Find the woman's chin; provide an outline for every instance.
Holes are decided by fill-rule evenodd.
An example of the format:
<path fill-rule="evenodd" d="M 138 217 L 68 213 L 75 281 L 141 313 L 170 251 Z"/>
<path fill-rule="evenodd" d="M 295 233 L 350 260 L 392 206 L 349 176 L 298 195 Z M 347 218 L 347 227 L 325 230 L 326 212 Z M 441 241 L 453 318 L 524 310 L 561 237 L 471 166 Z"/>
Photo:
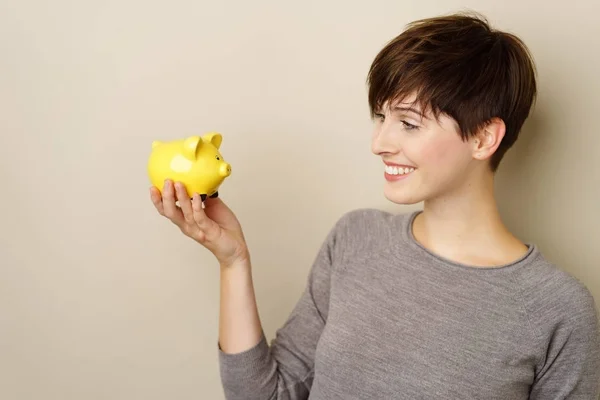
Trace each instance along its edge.
<path fill-rule="evenodd" d="M 386 184 L 384 188 L 384 196 L 390 201 L 397 204 L 402 205 L 412 205 L 418 203 L 423 200 L 408 191 L 397 188 L 392 187 L 393 185 Z"/>

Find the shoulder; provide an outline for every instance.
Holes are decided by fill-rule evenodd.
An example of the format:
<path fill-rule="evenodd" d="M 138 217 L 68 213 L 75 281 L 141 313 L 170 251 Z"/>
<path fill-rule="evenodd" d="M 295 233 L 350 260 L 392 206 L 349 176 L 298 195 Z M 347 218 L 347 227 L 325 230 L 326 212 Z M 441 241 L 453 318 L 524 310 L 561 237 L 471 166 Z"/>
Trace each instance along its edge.
<path fill-rule="evenodd" d="M 596 393 L 597 378 L 600 377 L 600 315 L 594 297 L 586 285 L 572 274 L 538 256 L 537 261 L 526 267 L 517 279 L 521 279 L 522 299 L 526 305 L 530 325 L 526 328 L 534 333 L 537 340 L 535 346 L 538 356 L 536 367 L 536 385 L 544 391 L 563 379 L 565 384 L 574 377 L 580 379 L 577 390 L 585 390 L 584 387 Z"/>
<path fill-rule="evenodd" d="M 383 236 L 391 234 L 403 228 L 410 218 L 413 213 L 394 214 L 390 212 L 373 208 L 360 208 L 351 210 L 343 214 L 337 221 L 334 229 L 346 235 L 362 237 L 363 239 L 374 236 L 380 238 Z"/>
<path fill-rule="evenodd" d="M 343 214 L 338 220 L 338 224 L 348 227 L 363 228 L 385 226 L 397 226 L 408 221 L 413 214 L 413 212 L 396 214 L 384 210 L 373 208 L 357 208 L 349 211 Z"/>
<path fill-rule="evenodd" d="M 595 300 L 590 290 L 582 281 L 572 274 L 545 259 L 539 254 L 532 263 L 531 268 L 525 268 L 518 278 L 527 292 L 527 296 L 532 300 L 532 304 L 536 305 L 541 310 L 545 310 L 550 313 L 553 310 L 557 312 L 562 309 L 573 310 L 579 309 L 588 311 L 595 306 Z"/>
<path fill-rule="evenodd" d="M 517 279 L 522 289 L 522 297 L 525 301 L 527 310 L 535 326 L 539 327 L 538 334 L 547 339 L 557 329 L 578 330 L 583 333 L 595 336 L 599 335 L 599 322 L 600 316 L 596 301 L 588 287 L 580 280 L 572 274 L 546 260 L 539 253 L 528 267 L 522 269 Z"/>
<path fill-rule="evenodd" d="M 389 223 L 396 215 L 386 211 L 374 208 L 358 208 L 346 212 L 339 218 L 338 223 L 354 226 L 358 225 L 384 223 Z"/>
<path fill-rule="evenodd" d="M 387 211 L 371 208 L 361 208 L 359 209 L 354 209 L 343 214 L 339 217 L 330 233 L 330 239 L 334 242 L 336 247 L 343 249 L 344 254 L 369 254 L 389 247 L 393 241 L 397 243 L 402 231 L 413 213 L 394 214 Z"/>

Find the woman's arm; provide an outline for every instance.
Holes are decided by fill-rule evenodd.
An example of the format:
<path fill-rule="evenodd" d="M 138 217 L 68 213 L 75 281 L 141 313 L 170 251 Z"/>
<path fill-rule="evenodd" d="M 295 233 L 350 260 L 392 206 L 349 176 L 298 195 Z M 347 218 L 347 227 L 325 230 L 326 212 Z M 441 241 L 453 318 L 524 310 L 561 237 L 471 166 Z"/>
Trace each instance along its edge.
<path fill-rule="evenodd" d="M 557 288 L 552 288 L 552 294 L 546 297 L 543 304 L 536 308 L 536 326 L 540 327 L 545 351 L 542 362 L 536 370 L 536 376 L 530 392 L 530 400 L 561 400 L 565 399 L 598 400 L 600 395 L 600 315 L 591 292 L 581 283 L 569 278 L 569 280 L 559 280 L 560 284 Z M 545 293 L 548 288 L 539 288 Z"/>
<path fill-rule="evenodd" d="M 253 284 L 250 256 L 241 227 L 235 215 L 220 198 L 206 199 L 204 208 L 198 196 L 190 200 L 181 185 L 167 181 L 161 194 L 157 188 L 151 188 L 151 198 L 159 213 L 169 219 L 180 228 L 183 233 L 197 241 L 214 254 L 220 264 L 220 279 L 219 357 L 223 387 L 227 399 L 304 400 L 308 398 L 312 383 L 314 359 L 317 344 L 325 325 L 329 306 L 329 285 L 337 231 L 333 228 L 321 248 L 313 264 L 305 291 L 283 327 L 279 329 L 271 345 L 267 344 L 259 317 Z"/>
<path fill-rule="evenodd" d="M 260 325 L 256 310 L 250 274 L 250 264 L 241 263 L 229 269 L 222 270 L 221 292 L 221 330 L 219 356 L 222 384 L 227 399 L 296 400 L 304 400 L 308 398 L 314 377 L 314 366 L 316 349 L 328 317 L 330 293 L 330 284 L 334 258 L 338 252 L 335 243 L 340 231 L 333 228 L 317 253 L 310 271 L 304 291 L 291 313 L 281 328 L 277 330 L 275 338 L 268 344 Z M 250 333 L 242 330 L 250 328 Z"/>
<path fill-rule="evenodd" d="M 262 328 L 258 312 L 253 284 L 250 260 L 246 259 L 237 261 L 230 265 L 221 264 L 220 269 L 221 280 L 220 285 L 220 308 L 219 331 L 219 347 L 225 353 L 231 354 L 243 352 L 257 345 L 262 337 Z"/>

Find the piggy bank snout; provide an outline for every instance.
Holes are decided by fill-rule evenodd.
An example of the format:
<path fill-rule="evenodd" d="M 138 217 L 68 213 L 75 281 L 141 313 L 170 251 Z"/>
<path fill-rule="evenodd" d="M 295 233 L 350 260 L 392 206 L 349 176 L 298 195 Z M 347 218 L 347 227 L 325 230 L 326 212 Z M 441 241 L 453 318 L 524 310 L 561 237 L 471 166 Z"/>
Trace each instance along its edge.
<path fill-rule="evenodd" d="M 221 176 L 226 177 L 228 177 L 231 173 L 231 165 L 228 163 L 223 163 L 220 165 L 220 169 L 219 171 Z"/>

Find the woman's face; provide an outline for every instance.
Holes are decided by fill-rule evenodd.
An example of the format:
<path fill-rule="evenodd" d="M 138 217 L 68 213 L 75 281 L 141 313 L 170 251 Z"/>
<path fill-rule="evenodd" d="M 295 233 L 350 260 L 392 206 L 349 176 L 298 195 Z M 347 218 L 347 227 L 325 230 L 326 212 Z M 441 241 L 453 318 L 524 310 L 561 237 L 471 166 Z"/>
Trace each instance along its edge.
<path fill-rule="evenodd" d="M 372 139 L 372 152 L 381 157 L 385 167 L 385 195 L 390 201 L 400 204 L 412 204 L 427 200 L 439 198 L 451 193 L 458 193 L 469 186 L 470 175 L 477 161 L 473 156 L 473 140 L 465 141 L 460 137 L 457 123 L 451 118 L 443 114 L 436 120 L 432 114 L 421 116 L 421 110 L 412 104 L 412 98 L 405 102 L 400 102 L 385 106 L 381 112 L 376 115 Z"/>

